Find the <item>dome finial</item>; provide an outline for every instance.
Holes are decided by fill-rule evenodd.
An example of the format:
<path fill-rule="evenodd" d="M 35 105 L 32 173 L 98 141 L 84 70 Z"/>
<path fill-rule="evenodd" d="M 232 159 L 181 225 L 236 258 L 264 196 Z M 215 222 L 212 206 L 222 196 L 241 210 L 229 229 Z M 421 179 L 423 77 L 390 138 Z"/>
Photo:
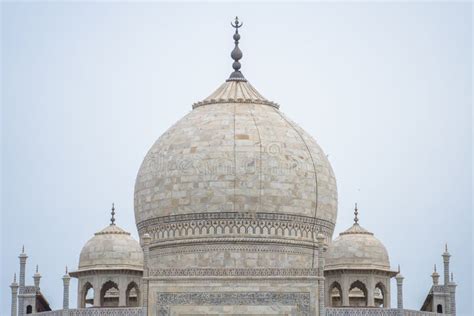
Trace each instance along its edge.
<path fill-rule="evenodd" d="M 354 219 L 354 223 L 357 224 L 358 224 L 359 219 L 358 218 L 358 207 L 356 202 L 355 204 L 354 215 L 355 215 Z"/>
<path fill-rule="evenodd" d="M 111 224 L 109 225 L 115 225 L 115 210 L 114 203 L 112 203 L 111 216 Z"/>
<path fill-rule="evenodd" d="M 235 46 L 231 53 L 231 57 L 234 61 L 232 66 L 234 70 L 227 81 L 246 81 L 246 80 L 240 70 L 241 66 L 240 62 L 239 61 L 243 56 L 243 54 L 238 45 L 239 43 L 240 38 L 240 34 L 238 33 L 238 29 L 244 24 L 241 22 L 239 22 L 237 15 L 234 22 L 231 22 L 231 26 L 235 28 L 235 33 L 233 37 L 235 45 Z"/>

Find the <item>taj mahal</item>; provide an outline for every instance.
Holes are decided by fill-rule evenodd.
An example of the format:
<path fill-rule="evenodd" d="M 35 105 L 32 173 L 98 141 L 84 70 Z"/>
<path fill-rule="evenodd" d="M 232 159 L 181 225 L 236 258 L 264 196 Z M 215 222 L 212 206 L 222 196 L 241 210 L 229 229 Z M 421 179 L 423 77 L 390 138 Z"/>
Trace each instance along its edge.
<path fill-rule="evenodd" d="M 116 207 L 112 206 L 110 223 L 94 234 L 81 249 L 77 266 L 64 272 L 62 309 L 51 311 L 46 294 L 41 289 L 41 275 L 38 268 L 33 276 L 34 284 L 28 286 L 25 274 L 28 256 L 24 248 L 19 255 L 19 269 L 11 284 L 11 316 L 35 314 L 44 316 L 117 315 L 157 316 L 174 315 L 292 315 L 296 316 L 395 315 L 417 316 L 441 314 L 456 315 L 456 285 L 450 271 L 450 254 L 447 246 L 439 245 L 442 262 L 439 275 L 435 264 L 432 274 L 432 284 L 418 310 L 405 309 L 403 299 L 403 277 L 399 267 L 395 268 L 383 243 L 364 224 L 363 206 L 355 204 L 353 224 L 337 236 L 333 236 L 338 210 L 338 195 L 335 175 L 326 155 L 314 138 L 281 112 L 279 104 L 265 98 L 250 83 L 241 71 L 242 52 L 239 48 L 241 22 L 236 18 L 233 23 L 235 47 L 231 53 L 233 71 L 225 82 L 206 98 L 192 105 L 192 111 L 167 130 L 150 148 L 138 170 L 134 192 L 134 211 L 139 240 L 135 239 L 116 222 Z M 69 297 L 70 279 L 77 278 L 77 297 Z M 77 300 L 77 308 L 69 308 L 70 300 Z M 391 297 L 396 297 L 397 306 L 391 306 Z M 391 280 L 395 280 L 396 288 L 391 288 Z"/>

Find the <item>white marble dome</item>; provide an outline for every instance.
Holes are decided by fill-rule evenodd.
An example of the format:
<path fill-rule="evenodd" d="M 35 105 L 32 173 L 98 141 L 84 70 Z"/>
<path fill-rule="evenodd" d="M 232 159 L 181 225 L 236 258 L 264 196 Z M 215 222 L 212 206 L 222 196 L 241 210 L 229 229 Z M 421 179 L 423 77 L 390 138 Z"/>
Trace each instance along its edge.
<path fill-rule="evenodd" d="M 223 214 L 241 214 L 242 218 L 250 220 L 261 214 L 284 217 L 290 221 L 295 215 L 300 222 L 312 225 L 331 239 L 337 215 L 337 192 L 335 176 L 326 156 L 314 139 L 296 124 L 279 111 L 278 105 L 265 99 L 246 81 L 227 81 L 206 99 L 193 105 L 193 110 L 163 134 L 153 145 L 144 159 L 137 176 L 135 187 L 135 217 L 140 235 L 146 232 L 160 236 L 169 236 L 169 232 L 159 232 L 155 225 L 173 222 L 178 218 L 190 218 L 213 219 L 213 213 L 220 219 Z"/>
<path fill-rule="evenodd" d="M 346 269 L 365 270 L 363 269 L 390 271 L 390 265 L 388 252 L 382 242 L 377 239 L 374 234 L 361 227 L 358 223 L 354 223 L 352 227 L 340 234 L 329 246 L 326 255 L 325 270 L 335 270 Z"/>
<path fill-rule="evenodd" d="M 143 252 L 138 242 L 132 238 L 130 234 L 114 224 L 112 224 L 98 232 L 86 243 L 81 252 L 79 261 L 78 272 L 89 270 L 118 270 L 122 269 L 143 271 Z"/>

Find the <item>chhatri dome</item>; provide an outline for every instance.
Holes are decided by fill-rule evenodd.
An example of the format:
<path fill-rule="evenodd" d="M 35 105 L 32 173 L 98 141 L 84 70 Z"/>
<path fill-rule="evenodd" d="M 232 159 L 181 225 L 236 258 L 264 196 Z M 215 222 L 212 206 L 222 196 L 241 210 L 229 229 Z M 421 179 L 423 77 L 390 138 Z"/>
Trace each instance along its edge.
<path fill-rule="evenodd" d="M 209 254 L 209 260 L 193 260 L 189 250 L 179 256 L 188 256 L 187 260 L 173 258 L 169 249 L 170 244 L 206 244 L 214 242 L 231 242 L 238 237 L 241 243 L 252 242 L 254 248 L 272 238 L 276 245 L 314 247 L 317 233 L 322 233 L 328 241 L 333 233 L 337 215 L 337 192 L 335 176 L 327 157 L 314 138 L 281 112 L 278 105 L 262 96 L 240 72 L 242 53 L 238 46 L 240 35 L 238 30 L 241 25 L 237 20 L 233 25 L 236 29 L 234 36 L 235 47 L 231 54 L 234 69 L 229 78 L 208 97 L 192 106 L 193 110 L 170 128 L 154 143 L 141 164 L 135 183 L 135 217 L 140 237 L 147 232 L 151 237 L 152 264 L 156 267 L 182 267 L 187 266 L 212 267 L 237 266 L 236 261 L 221 259 L 222 251 L 200 253 L 201 257 Z M 296 259 L 279 260 L 275 258 L 262 259 L 263 266 L 290 265 L 291 260 L 299 267 L 311 268 L 315 265 L 311 249 L 305 253 L 290 251 L 286 255 L 300 257 Z M 258 259 L 244 263 L 256 267 Z M 160 251 L 157 247 L 166 244 L 167 248 Z M 268 256 L 262 251 L 258 256 Z"/>
<path fill-rule="evenodd" d="M 78 268 L 77 272 L 94 269 L 135 269 L 139 271 L 143 271 L 143 253 L 140 245 L 136 240 L 131 237 L 130 233 L 125 231 L 115 224 L 115 209 L 113 206 L 111 221 L 110 225 L 95 233 L 93 237 L 85 244 L 81 251 Z"/>
<path fill-rule="evenodd" d="M 390 265 L 388 253 L 382 242 L 375 237 L 373 233 L 360 226 L 358 216 L 358 210 L 356 204 L 354 223 L 350 228 L 339 234 L 329 247 L 326 256 L 325 270 L 338 269 L 374 269 L 390 271 Z"/>

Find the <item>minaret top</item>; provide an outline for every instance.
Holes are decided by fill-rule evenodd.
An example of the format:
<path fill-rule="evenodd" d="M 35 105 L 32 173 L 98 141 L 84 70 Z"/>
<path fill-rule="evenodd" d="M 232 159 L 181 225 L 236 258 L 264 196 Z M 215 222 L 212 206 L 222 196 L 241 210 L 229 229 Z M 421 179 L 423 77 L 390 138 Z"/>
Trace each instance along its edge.
<path fill-rule="evenodd" d="M 18 288 L 18 284 L 16 278 L 16 273 L 14 273 L 14 276 L 13 281 L 10 286 L 13 290 L 14 289 Z"/>
<path fill-rule="evenodd" d="M 241 22 L 239 22 L 238 18 L 236 15 L 235 21 L 231 22 L 231 26 L 235 28 L 235 32 L 233 36 L 235 46 L 231 53 L 231 57 L 234 61 L 232 66 L 234 70 L 231 74 L 227 81 L 247 81 L 243 75 L 240 70 L 241 66 L 241 65 L 239 61 L 243 56 L 243 54 L 238 45 L 239 44 L 240 36 L 238 29 L 244 24 Z"/>
<path fill-rule="evenodd" d="M 26 258 L 28 257 L 25 252 L 25 248 L 23 244 L 22 249 L 22 250 L 19 256 L 19 258 Z"/>
<path fill-rule="evenodd" d="M 35 272 L 34 277 L 39 277 L 40 275 L 39 271 L 39 267 L 40 266 L 36 265 L 36 269 Z"/>
<path fill-rule="evenodd" d="M 443 257 L 448 258 L 450 257 L 450 253 L 448 251 L 448 246 L 446 242 L 445 246 L 445 250 L 443 254 L 442 255 Z"/>
<path fill-rule="evenodd" d="M 404 279 L 403 275 L 401 273 L 400 269 L 400 265 L 398 265 L 398 272 L 396 276 L 395 277 L 396 279 L 400 281 Z"/>
<path fill-rule="evenodd" d="M 114 203 L 112 203 L 111 214 L 111 224 L 109 225 L 115 225 L 115 210 Z"/>

